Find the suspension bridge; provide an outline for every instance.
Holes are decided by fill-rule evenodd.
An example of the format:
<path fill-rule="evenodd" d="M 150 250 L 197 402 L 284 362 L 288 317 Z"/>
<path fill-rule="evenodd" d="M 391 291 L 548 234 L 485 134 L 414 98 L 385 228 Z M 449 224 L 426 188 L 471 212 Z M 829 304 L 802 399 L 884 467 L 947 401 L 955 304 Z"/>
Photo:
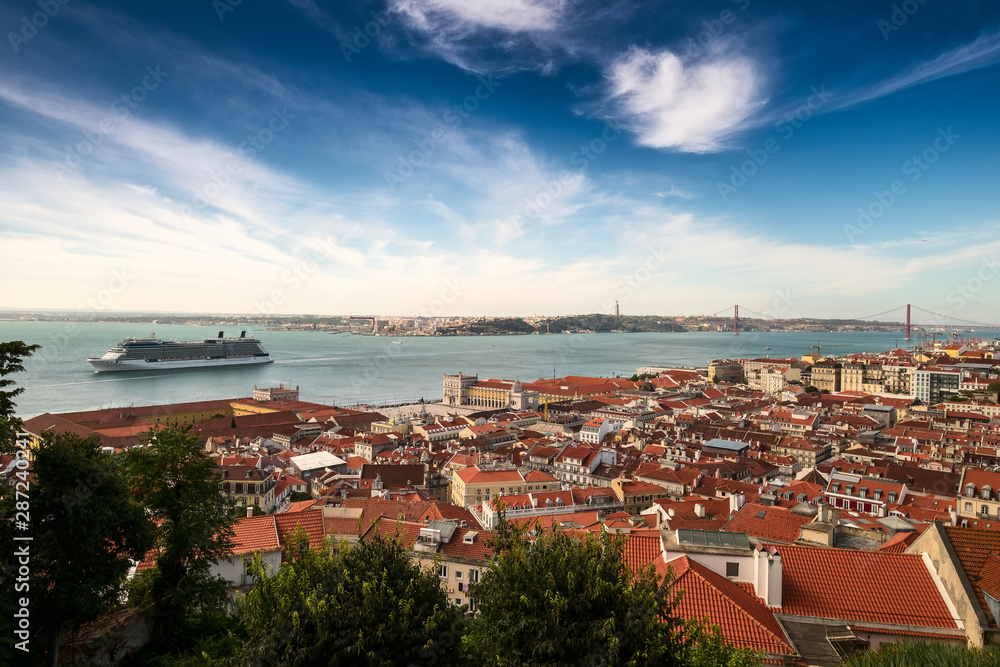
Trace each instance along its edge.
<path fill-rule="evenodd" d="M 1000 324 L 979 322 L 956 317 L 943 312 L 937 312 L 910 304 L 904 304 L 876 314 L 853 318 L 839 318 L 848 321 L 866 321 L 882 323 L 892 323 L 896 322 L 905 327 L 905 340 L 910 341 L 912 330 L 917 329 L 925 332 L 934 328 L 938 331 L 926 334 L 928 337 L 940 333 L 947 333 L 948 329 L 963 328 L 974 330 L 1000 330 Z M 710 314 L 709 317 L 719 317 L 732 311 L 732 330 L 735 335 L 739 335 L 741 306 L 737 304 L 733 306 L 731 311 L 728 307 Z M 761 314 L 744 307 L 742 312 L 750 315 L 750 319 L 760 319 L 770 321 L 779 321 L 783 319 L 792 319 L 799 320 L 804 318 L 783 318 Z M 922 322 L 912 320 L 915 313 Z"/>

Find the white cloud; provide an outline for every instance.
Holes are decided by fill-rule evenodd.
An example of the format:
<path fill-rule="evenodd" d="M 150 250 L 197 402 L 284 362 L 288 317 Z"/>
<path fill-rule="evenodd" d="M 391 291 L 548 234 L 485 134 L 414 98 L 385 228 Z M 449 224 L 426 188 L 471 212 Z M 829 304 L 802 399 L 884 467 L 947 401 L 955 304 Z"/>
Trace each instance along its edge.
<path fill-rule="evenodd" d="M 747 57 L 717 52 L 698 60 L 685 60 L 669 50 L 653 51 L 641 48 L 634 48 L 614 61 L 608 72 L 610 82 L 609 99 L 613 106 L 616 121 L 636 134 L 640 145 L 655 148 L 701 153 L 723 150 L 727 138 L 744 129 L 748 120 L 765 102 L 762 75 L 755 63 Z"/>
<path fill-rule="evenodd" d="M 390 5 L 393 11 L 400 13 L 411 26 L 426 32 L 444 31 L 449 33 L 462 32 L 478 28 L 489 28 L 512 32 L 523 32 L 548 31 L 556 27 L 563 0 L 438 0 L 391 0 Z"/>
<path fill-rule="evenodd" d="M 936 57 L 912 67 L 884 80 L 838 96 L 840 99 L 830 107 L 831 111 L 853 107 L 903 90 L 939 79 L 960 74 L 994 64 L 1000 60 L 1000 30 L 980 36 L 971 42 L 952 49 Z"/>

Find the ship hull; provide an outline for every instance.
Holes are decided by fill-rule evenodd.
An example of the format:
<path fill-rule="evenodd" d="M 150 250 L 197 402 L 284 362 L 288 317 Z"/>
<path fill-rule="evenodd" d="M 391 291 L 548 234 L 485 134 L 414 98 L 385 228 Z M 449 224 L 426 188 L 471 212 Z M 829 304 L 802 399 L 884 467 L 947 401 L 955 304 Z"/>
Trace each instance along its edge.
<path fill-rule="evenodd" d="M 96 372 L 149 371 L 159 371 L 181 369 L 196 369 L 269 364 L 274 362 L 268 357 L 240 357 L 235 358 L 200 359 L 196 358 L 189 359 L 146 361 L 142 360 L 120 360 L 97 358 L 93 358 L 86 360 L 94 367 Z"/>

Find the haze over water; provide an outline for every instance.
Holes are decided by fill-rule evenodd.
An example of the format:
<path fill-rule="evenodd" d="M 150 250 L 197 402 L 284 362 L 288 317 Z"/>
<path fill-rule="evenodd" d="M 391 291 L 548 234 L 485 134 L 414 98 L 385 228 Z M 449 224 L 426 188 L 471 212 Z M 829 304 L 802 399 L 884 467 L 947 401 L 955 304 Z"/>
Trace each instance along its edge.
<path fill-rule="evenodd" d="M 763 333 L 687 333 L 585 334 L 394 338 L 313 332 L 248 330 L 248 335 L 259 338 L 276 363 L 254 367 L 158 372 L 95 373 L 85 358 L 99 355 L 128 336 L 144 337 L 153 329 L 158 338 L 192 340 L 217 336 L 220 327 L 112 323 L 0 322 L 0 341 L 21 340 L 43 346 L 25 365 L 25 372 L 10 376 L 26 391 L 17 399 L 19 416 L 116 407 L 244 397 L 251 395 L 253 386 L 300 385 L 302 400 L 336 405 L 394 403 L 415 399 L 440 400 L 442 373 L 478 373 L 481 378 L 493 377 L 531 381 L 555 375 L 629 376 L 645 365 L 706 366 L 709 360 L 721 357 L 799 357 L 819 342 L 833 354 L 884 351 L 904 342 L 900 332 L 845 333 L 785 332 Z M 225 335 L 239 335 L 239 328 L 228 328 Z"/>

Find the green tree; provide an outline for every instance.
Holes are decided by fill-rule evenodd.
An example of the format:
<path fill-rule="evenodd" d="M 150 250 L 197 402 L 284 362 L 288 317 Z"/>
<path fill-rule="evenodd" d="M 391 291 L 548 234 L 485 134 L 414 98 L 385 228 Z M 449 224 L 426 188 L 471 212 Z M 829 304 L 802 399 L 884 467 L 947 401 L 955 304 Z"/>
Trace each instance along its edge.
<path fill-rule="evenodd" d="M 14 381 L 5 377 L 10 374 L 23 371 L 23 359 L 32 355 L 40 346 L 35 344 L 29 345 L 21 341 L 0 342 L 0 453 L 13 452 L 16 433 L 20 430 L 21 422 L 13 415 L 16 404 L 13 399 L 24 391 L 24 388 L 5 389 L 14 385 Z"/>
<path fill-rule="evenodd" d="M 30 543 L 13 541 L 15 524 L 10 521 L 0 522 L 0 530 L 3 534 L 4 554 L 7 558 L 19 547 L 29 552 L 30 575 L 24 595 L 30 599 L 31 620 L 36 629 L 44 630 L 49 664 L 57 664 L 61 632 L 67 625 L 75 629 L 116 605 L 125 589 L 125 578 L 132 561 L 140 560 L 153 543 L 153 528 L 142 508 L 132 499 L 124 476 L 115 458 L 101 452 L 99 436 L 84 439 L 75 433 L 47 434 L 35 451 L 30 486 L 27 473 L 20 473 L 12 486 L 0 485 L 0 503 L 4 517 L 14 517 L 22 501 L 30 511 Z M 17 562 L 5 558 L 3 578 L 6 585 L 17 568 Z"/>
<path fill-rule="evenodd" d="M 185 628 L 185 623 L 202 612 L 222 608 L 226 603 L 226 585 L 224 580 L 211 574 L 211 565 L 232 555 L 235 517 L 231 498 L 221 492 L 222 477 L 213 460 L 208 457 L 198 439 L 185 431 L 166 429 L 149 432 L 147 444 L 131 449 L 124 458 L 133 493 L 146 509 L 157 526 L 155 547 L 158 551 L 155 567 L 143 575 L 134 590 L 139 602 L 155 603 L 154 645 L 171 645 L 183 649 L 177 642 Z"/>
<path fill-rule="evenodd" d="M 1000 393 L 1000 381 L 990 382 L 987 386 L 987 391 L 993 393 Z"/>
<path fill-rule="evenodd" d="M 651 567 L 633 576 L 624 559 L 624 537 L 605 534 L 577 539 L 561 531 L 542 533 L 532 542 L 525 533 L 502 520 L 492 544 L 494 561 L 479 583 L 473 585 L 470 593 L 479 611 L 463 644 L 475 665 L 581 664 L 588 665 L 682 665 L 685 642 L 682 620 L 672 615 L 677 597 L 669 591 L 669 581 L 660 581 Z"/>
<path fill-rule="evenodd" d="M 903 642 L 894 644 L 883 644 L 878 650 L 863 653 L 845 660 L 844 667 L 884 667 L 938 665 L 950 667 L 994 667 L 1000 663 L 1000 647 L 971 648 L 950 645 Z"/>
<path fill-rule="evenodd" d="M 533 535 L 512 527 L 502 517 L 493 543 L 494 560 L 480 582 L 469 592 L 479 611 L 462 643 L 468 658 L 475 665 L 681 665 L 693 667 L 752 667 L 759 664 L 758 654 L 729 645 L 717 628 L 706 628 L 696 621 L 680 619 L 674 614 L 680 593 L 672 590 L 673 574 L 661 579 L 651 565 L 636 573 L 629 569 L 624 554 L 625 536 L 587 535 L 579 539 L 560 531 L 543 533 L 536 528 Z"/>
<path fill-rule="evenodd" d="M 239 604 L 239 613 L 248 638 L 234 664 L 243 667 L 269 666 L 356 665 L 457 664 L 457 647 L 467 624 L 462 610 L 451 605 L 435 573 L 421 569 L 396 540 L 377 536 L 353 546 L 344 546 L 332 553 L 326 550 L 302 550 L 300 538 L 291 537 L 288 544 L 289 558 L 274 576 L 268 577 L 263 563 L 258 557 L 251 570 L 260 580 Z"/>

